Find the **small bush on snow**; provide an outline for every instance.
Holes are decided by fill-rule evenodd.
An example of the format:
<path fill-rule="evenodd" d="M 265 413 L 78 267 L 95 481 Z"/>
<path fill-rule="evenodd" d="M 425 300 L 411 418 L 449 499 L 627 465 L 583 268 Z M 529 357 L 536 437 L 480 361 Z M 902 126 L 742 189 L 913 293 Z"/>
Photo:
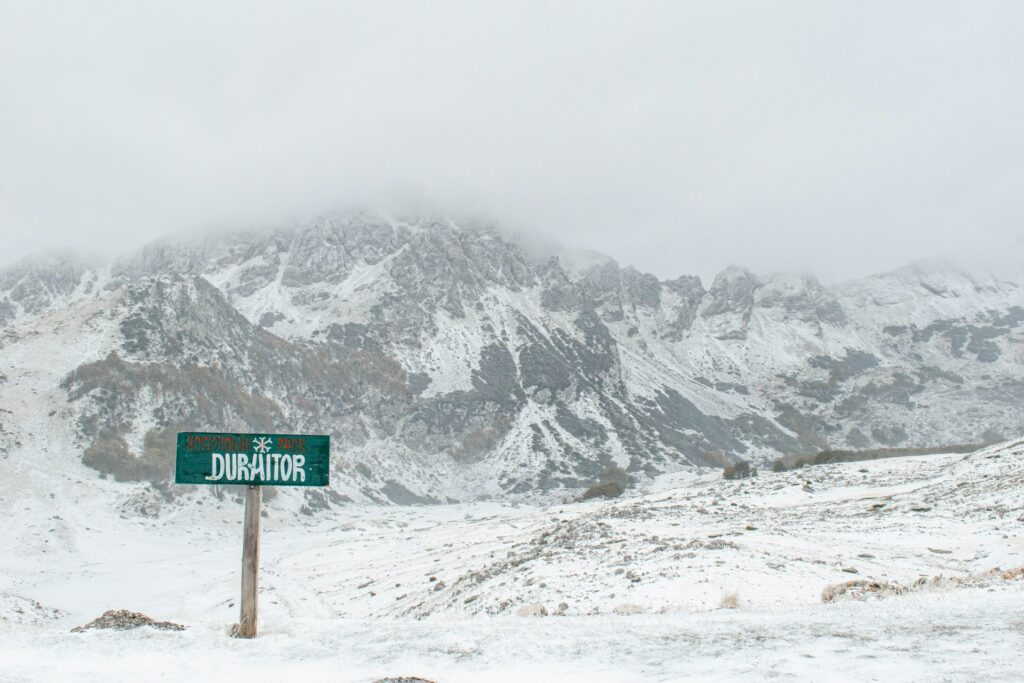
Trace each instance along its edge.
<path fill-rule="evenodd" d="M 751 467 L 749 462 L 742 460 L 737 462 L 723 467 L 723 478 L 729 480 L 748 478 L 757 476 L 757 469 Z"/>
<path fill-rule="evenodd" d="M 620 496 L 628 487 L 631 482 L 631 478 L 627 472 L 622 468 L 615 465 L 608 465 L 599 482 L 592 486 L 582 495 L 581 500 L 587 500 L 599 497 L 612 498 Z"/>

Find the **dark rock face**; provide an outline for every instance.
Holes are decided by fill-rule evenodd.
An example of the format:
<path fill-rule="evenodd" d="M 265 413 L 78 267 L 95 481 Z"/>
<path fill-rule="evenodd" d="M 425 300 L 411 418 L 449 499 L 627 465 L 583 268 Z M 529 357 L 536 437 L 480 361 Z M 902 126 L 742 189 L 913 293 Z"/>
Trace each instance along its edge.
<path fill-rule="evenodd" d="M 345 500 L 365 499 L 406 504 L 592 485 L 613 462 L 640 476 L 692 465 L 721 465 L 741 458 L 755 463 L 830 447 L 918 446 L 981 441 L 982 435 L 1024 433 L 1024 386 L 1019 371 L 1024 332 L 1024 290 L 1005 282 L 970 288 L 936 274 L 881 276 L 849 288 L 826 288 L 811 276 L 758 276 L 737 267 L 725 270 L 706 291 L 698 277 L 685 276 L 665 281 L 606 260 L 581 268 L 555 256 L 535 259 L 491 226 L 431 218 L 394 219 L 359 212 L 327 217 L 291 230 L 221 235 L 194 242 L 158 242 L 104 270 L 57 258 L 31 260 L 0 272 L 0 343 L 30 344 L 21 324 L 59 315 L 109 321 L 108 345 L 61 379 L 69 404 L 57 419 L 73 419 L 85 464 L 114 479 L 166 483 L 174 456 L 167 444 L 177 429 L 313 431 L 331 434 L 338 453 L 335 491 L 304 501 L 309 512 Z M 992 304 L 957 307 L 958 296 L 983 296 Z M 900 312 L 902 304 L 915 306 L 913 320 Z"/>
<path fill-rule="evenodd" d="M 805 275 L 794 277 L 777 277 L 768 281 L 757 293 L 757 305 L 766 308 L 780 308 L 784 310 L 787 317 L 807 323 L 826 324 L 834 326 L 841 326 L 847 324 L 847 318 L 840 302 L 821 285 L 815 277 Z"/>
<path fill-rule="evenodd" d="M 811 367 L 829 370 L 829 379 L 832 384 L 838 384 L 850 379 L 863 372 L 879 365 L 879 359 L 872 354 L 854 349 L 846 349 L 844 358 L 837 359 L 827 356 L 814 356 L 808 361 Z"/>
<path fill-rule="evenodd" d="M 55 252 L 28 258 L 0 271 L 0 323 L 12 320 L 17 312 L 32 314 L 46 310 L 59 300 L 70 295 L 80 288 L 91 292 L 96 286 L 95 277 L 87 265 L 70 254 Z"/>
<path fill-rule="evenodd" d="M 936 321 L 922 328 L 907 327 L 889 332 L 893 336 L 900 336 L 909 332 L 915 343 L 929 342 L 936 337 L 946 340 L 953 355 L 959 358 L 964 357 L 965 353 L 974 356 L 979 362 L 992 363 L 1000 358 L 1000 348 L 996 341 L 1000 338 L 1008 336 L 1024 322 L 1024 308 L 1012 306 L 1003 314 L 987 311 L 980 322 L 950 319 Z"/>
<path fill-rule="evenodd" d="M 701 315 L 708 321 L 709 327 L 715 337 L 722 340 L 746 338 L 747 328 L 754 306 L 754 294 L 759 284 L 757 277 L 746 269 L 730 267 L 715 278 L 709 291 Z"/>
<path fill-rule="evenodd" d="M 582 306 L 583 295 L 576 283 L 572 282 L 567 274 L 562 268 L 556 256 L 551 258 L 538 270 L 538 277 L 542 287 L 541 302 L 544 309 L 556 312 L 576 310 Z"/>
<path fill-rule="evenodd" d="M 679 303 L 672 308 L 671 322 L 666 335 L 669 339 L 676 341 L 680 340 L 686 331 L 690 329 L 697 314 L 698 308 L 706 293 L 699 278 L 695 276 L 682 276 L 664 283 L 666 290 L 677 297 Z"/>
<path fill-rule="evenodd" d="M 0 327 L 14 320 L 17 313 L 17 310 L 12 302 L 8 301 L 0 301 Z"/>

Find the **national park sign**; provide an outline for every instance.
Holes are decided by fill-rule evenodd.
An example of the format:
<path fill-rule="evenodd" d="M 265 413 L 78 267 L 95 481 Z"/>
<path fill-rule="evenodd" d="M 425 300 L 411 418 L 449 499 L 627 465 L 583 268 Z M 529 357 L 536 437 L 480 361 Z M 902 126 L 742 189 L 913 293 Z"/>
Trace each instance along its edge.
<path fill-rule="evenodd" d="M 329 482 L 329 435 L 242 434 L 228 433 L 183 432 L 177 435 L 175 483 L 180 484 L 271 486 L 327 486 Z"/>
<path fill-rule="evenodd" d="M 261 495 L 261 486 L 327 486 L 329 482 L 329 435 L 244 434 L 230 433 L 182 432 L 177 435 L 175 474 L 175 484 L 245 485 L 245 499 L 240 618 L 232 633 L 238 637 L 252 638 L 257 636 L 259 542 Z"/>

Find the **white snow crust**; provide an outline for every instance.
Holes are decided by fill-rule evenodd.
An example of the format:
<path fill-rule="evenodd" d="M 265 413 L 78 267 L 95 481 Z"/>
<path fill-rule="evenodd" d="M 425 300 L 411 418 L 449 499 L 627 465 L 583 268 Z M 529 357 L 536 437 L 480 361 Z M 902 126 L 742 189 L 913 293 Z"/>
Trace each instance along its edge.
<path fill-rule="evenodd" d="M 261 638 L 246 643 L 226 635 L 237 615 L 242 511 L 237 499 L 202 496 L 152 517 L 124 514 L 124 508 L 143 488 L 86 478 L 84 468 L 48 467 L 46 457 L 12 470 L 0 482 L 0 546 L 0 681 L 240 680 L 371 681 L 389 675 L 415 675 L 438 681 L 638 681 L 799 679 L 804 680 L 1014 680 L 1019 674 L 1024 580 L 997 581 L 984 587 L 930 589 L 868 600 L 821 604 L 823 587 L 856 578 L 910 584 L 920 576 L 960 577 L 1020 565 L 1024 552 L 1024 440 L 969 454 L 913 457 L 819 466 L 734 483 L 709 470 L 666 475 L 628 498 L 537 506 L 490 503 L 406 507 L 350 506 L 311 518 L 298 514 L 285 498 L 266 504 L 261 551 Z M 70 628 L 119 607 L 188 625 L 181 634 L 155 631 L 69 633 Z M 513 617 L 519 606 L 540 603 L 552 617 Z M 738 609 L 719 609 L 728 593 L 738 596 Z"/>

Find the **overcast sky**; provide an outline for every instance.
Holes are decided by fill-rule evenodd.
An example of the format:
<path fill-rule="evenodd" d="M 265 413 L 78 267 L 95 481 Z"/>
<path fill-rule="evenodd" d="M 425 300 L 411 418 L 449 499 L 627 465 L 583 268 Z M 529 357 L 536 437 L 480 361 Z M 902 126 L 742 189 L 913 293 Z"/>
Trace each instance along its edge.
<path fill-rule="evenodd" d="M 663 277 L 695 272 L 705 277 L 734 262 L 762 272 L 806 268 L 833 282 L 937 254 L 1006 245 L 1024 238 L 1024 2 L 579 2 L 279 2 L 56 3 L 0 1 L 0 265 L 51 245 L 118 253 L 175 230 L 287 222 L 335 206 L 384 203 L 397 196 L 421 197 L 438 206 L 485 210 L 510 227 L 607 254 Z"/>

